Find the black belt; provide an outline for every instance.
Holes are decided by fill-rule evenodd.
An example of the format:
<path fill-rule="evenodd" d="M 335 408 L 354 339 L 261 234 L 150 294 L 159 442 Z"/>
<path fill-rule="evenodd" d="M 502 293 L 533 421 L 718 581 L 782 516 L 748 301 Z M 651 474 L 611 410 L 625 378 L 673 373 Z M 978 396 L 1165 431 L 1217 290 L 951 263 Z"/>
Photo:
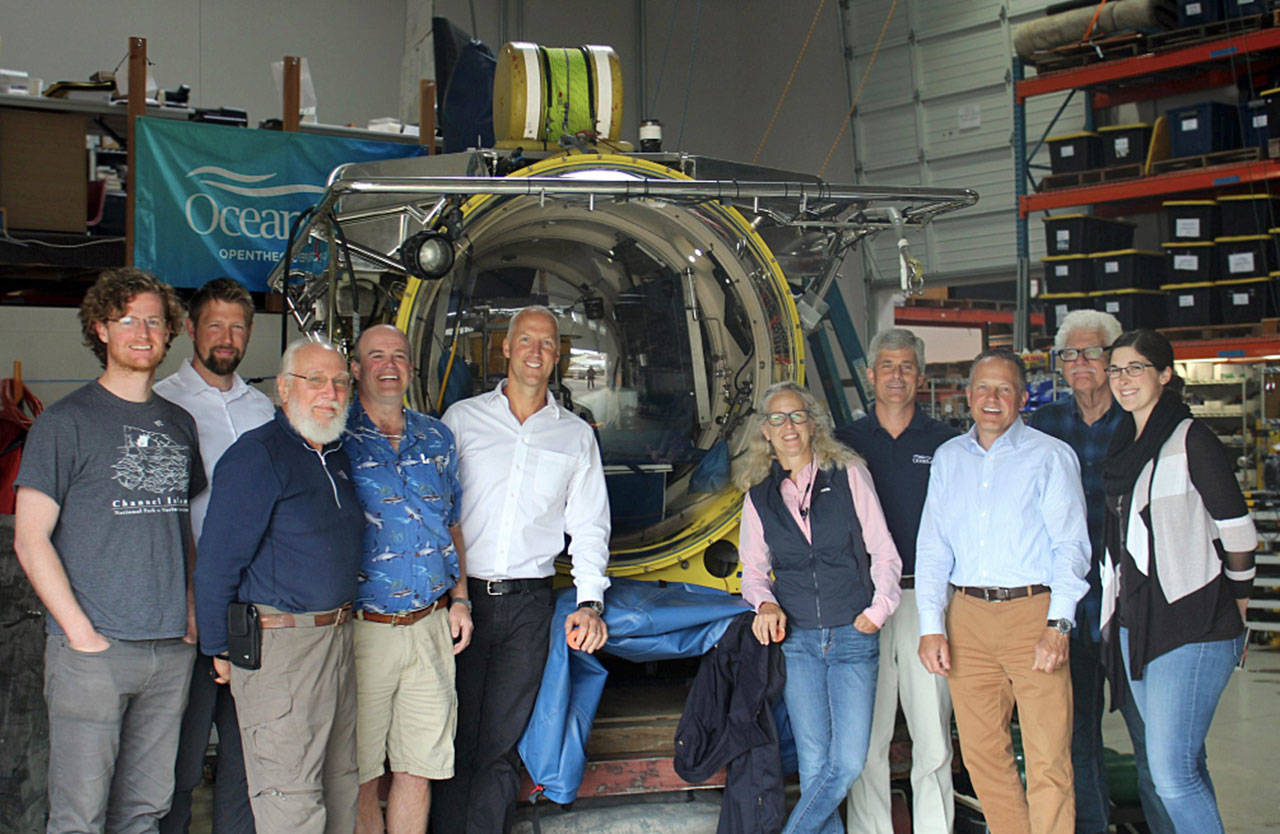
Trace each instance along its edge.
<path fill-rule="evenodd" d="M 523 593 L 529 593 L 552 586 L 552 577 L 547 578 L 490 580 L 475 578 L 468 578 L 469 589 L 474 588 L 476 594 L 483 593 L 489 596 L 500 596 Z"/>
<path fill-rule="evenodd" d="M 1051 587 L 1044 585 L 1030 585 L 1007 588 L 1003 587 L 980 587 L 954 586 L 958 592 L 990 602 L 1007 601 L 1051 592 Z"/>
<path fill-rule="evenodd" d="M 915 584 L 914 576 L 901 577 L 899 583 L 900 589 L 913 589 Z"/>

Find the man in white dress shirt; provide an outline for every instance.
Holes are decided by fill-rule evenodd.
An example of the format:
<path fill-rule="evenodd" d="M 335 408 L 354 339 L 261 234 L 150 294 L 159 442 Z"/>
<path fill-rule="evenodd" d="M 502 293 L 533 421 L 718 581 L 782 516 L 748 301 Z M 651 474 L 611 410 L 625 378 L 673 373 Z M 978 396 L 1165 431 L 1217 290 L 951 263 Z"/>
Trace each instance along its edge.
<path fill-rule="evenodd" d="M 471 646 L 457 657 L 458 714 L 454 778 L 438 784 L 431 831 L 467 834 L 504 831 L 519 787 L 517 744 L 531 713 L 549 648 L 547 637 L 553 610 L 551 579 L 567 533 L 578 607 L 565 621 L 565 637 L 570 648 L 593 653 L 608 640 L 602 613 L 611 519 L 598 444 L 588 423 L 556 404 L 547 387 L 561 352 L 557 321 L 548 308 L 534 306 L 521 309 L 511 320 L 503 347 L 509 375 L 495 390 L 454 404 L 442 417 L 456 438 L 462 489 L 460 523 L 467 552 L 469 592 L 475 629 Z"/>
<path fill-rule="evenodd" d="M 183 408 L 195 418 L 207 483 L 212 484 L 213 469 L 224 452 L 240 435 L 273 419 L 274 407 L 269 397 L 249 385 L 235 372 L 245 353 L 252 329 L 253 305 L 249 292 L 231 278 L 218 278 L 205 283 L 192 298 L 186 328 L 194 347 L 192 359 L 183 362 L 178 371 L 155 384 L 154 392 Z M 160 834 L 186 834 L 191 816 L 191 792 L 203 779 L 203 766 L 212 723 L 217 722 L 219 745 L 212 834 L 252 834 L 254 830 L 234 702 L 228 687 L 213 682 L 211 658 L 198 653 L 193 670 L 188 703 L 182 724 L 176 768 L 175 793 L 171 809 L 160 825 Z M 210 496 L 208 487 L 191 501 L 192 533 L 199 540 Z"/>

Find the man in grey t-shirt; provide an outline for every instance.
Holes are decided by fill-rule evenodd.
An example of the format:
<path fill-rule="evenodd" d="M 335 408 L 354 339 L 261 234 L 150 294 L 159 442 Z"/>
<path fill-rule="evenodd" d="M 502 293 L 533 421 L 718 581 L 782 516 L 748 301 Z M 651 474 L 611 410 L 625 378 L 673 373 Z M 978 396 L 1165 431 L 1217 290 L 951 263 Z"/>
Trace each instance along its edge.
<path fill-rule="evenodd" d="M 194 651 L 194 621 L 189 590 L 189 563 L 193 559 L 188 504 L 205 483 L 193 418 L 180 408 L 150 392 L 154 374 L 184 317 L 174 290 L 142 271 L 128 268 L 105 272 L 86 295 L 79 312 L 84 338 L 105 369 L 100 377 L 49 407 L 30 429 L 17 479 L 15 547 L 19 561 L 48 612 L 44 687 L 50 721 L 49 832 L 153 831 L 170 804 L 179 727 Z"/>

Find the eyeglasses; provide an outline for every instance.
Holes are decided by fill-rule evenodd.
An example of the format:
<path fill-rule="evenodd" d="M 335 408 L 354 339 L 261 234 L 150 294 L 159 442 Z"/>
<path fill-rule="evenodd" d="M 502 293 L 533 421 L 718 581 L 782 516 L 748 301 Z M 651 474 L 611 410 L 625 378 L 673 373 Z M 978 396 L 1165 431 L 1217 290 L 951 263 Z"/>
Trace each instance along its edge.
<path fill-rule="evenodd" d="M 322 389 L 331 382 L 337 391 L 345 392 L 350 390 L 352 383 L 351 375 L 343 374 L 330 378 L 318 373 L 306 375 L 290 372 L 289 376 L 304 380 L 309 388 L 316 390 Z"/>
<path fill-rule="evenodd" d="M 1065 348 L 1055 351 L 1056 357 L 1063 362 L 1071 362 L 1077 360 L 1080 356 L 1089 361 L 1096 361 L 1104 357 L 1107 348 L 1095 346 L 1082 349 L 1072 348 Z"/>
<path fill-rule="evenodd" d="M 111 320 L 127 330 L 136 330 L 140 329 L 145 325 L 146 329 L 157 330 L 168 327 L 165 319 L 160 317 L 138 317 L 130 315 L 126 315 L 116 319 Z"/>
<path fill-rule="evenodd" d="M 781 426 L 788 421 L 794 425 L 800 425 L 806 423 L 810 418 L 810 412 L 806 409 L 802 409 L 790 412 L 776 412 L 766 413 L 764 416 L 767 422 L 773 426 Z"/>
<path fill-rule="evenodd" d="M 1113 379 L 1118 378 L 1122 373 L 1132 378 L 1140 377 L 1148 368 L 1155 368 L 1156 366 L 1150 363 L 1140 363 L 1134 362 L 1122 367 L 1114 365 L 1108 366 L 1106 370 L 1107 377 Z"/>

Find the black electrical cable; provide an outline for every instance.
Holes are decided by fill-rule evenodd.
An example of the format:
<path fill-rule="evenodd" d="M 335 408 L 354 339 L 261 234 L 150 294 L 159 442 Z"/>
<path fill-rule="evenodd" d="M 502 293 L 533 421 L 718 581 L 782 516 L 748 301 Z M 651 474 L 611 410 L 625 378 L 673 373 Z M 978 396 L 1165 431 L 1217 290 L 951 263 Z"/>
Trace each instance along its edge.
<path fill-rule="evenodd" d="M 288 344 L 288 324 L 289 306 L 288 301 L 290 266 L 292 262 L 294 244 L 299 230 L 304 220 L 314 213 L 315 206 L 313 205 L 301 212 L 292 222 L 283 257 L 284 270 L 282 278 L 281 289 L 282 300 L 281 319 L 280 348 L 283 356 Z"/>

